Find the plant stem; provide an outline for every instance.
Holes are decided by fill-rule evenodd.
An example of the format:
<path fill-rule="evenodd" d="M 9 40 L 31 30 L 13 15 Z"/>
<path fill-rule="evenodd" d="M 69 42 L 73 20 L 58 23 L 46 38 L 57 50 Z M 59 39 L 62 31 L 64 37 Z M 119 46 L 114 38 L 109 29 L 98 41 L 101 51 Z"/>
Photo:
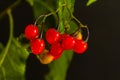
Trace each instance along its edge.
<path fill-rule="evenodd" d="M 13 3 L 13 4 L 9 6 L 1 13 L 0 14 L 0 18 L 1 20 L 3 16 L 6 15 L 8 10 L 10 9 L 11 10 L 17 6 L 18 6 L 18 5 L 21 1 L 22 0 L 17 0 L 17 1 Z"/>
<path fill-rule="evenodd" d="M 76 17 L 72 15 L 72 18 L 79 23 L 80 27 L 87 27 L 81 23 Z"/>
<path fill-rule="evenodd" d="M 4 50 L 1 54 L 2 56 L 0 60 L 0 67 L 2 65 L 5 59 L 9 49 L 10 45 L 12 41 L 13 35 L 13 28 L 14 24 L 13 26 L 14 22 L 13 24 L 13 19 L 11 11 L 11 9 L 7 10 L 7 12 L 9 19 L 10 26 L 9 39 L 7 44 Z"/>
<path fill-rule="evenodd" d="M 37 25 L 38 20 L 43 17 L 44 17 L 42 21 L 44 23 L 47 17 L 51 16 L 51 15 L 54 15 L 55 16 L 55 14 L 57 14 L 58 11 L 59 11 L 60 8 L 57 9 L 56 11 L 49 10 L 51 12 L 47 14 L 43 14 L 43 15 L 41 15 L 35 20 L 34 25 Z M 66 6 L 66 4 L 61 5 L 61 7 Z M 48 8 L 48 9 L 50 9 Z M 58 15 L 57 16 L 58 16 Z"/>

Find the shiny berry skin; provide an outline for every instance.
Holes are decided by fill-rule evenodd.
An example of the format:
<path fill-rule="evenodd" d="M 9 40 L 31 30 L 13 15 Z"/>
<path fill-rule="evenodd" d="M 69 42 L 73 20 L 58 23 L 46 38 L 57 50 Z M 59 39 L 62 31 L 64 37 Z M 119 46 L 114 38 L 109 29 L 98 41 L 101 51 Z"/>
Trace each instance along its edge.
<path fill-rule="evenodd" d="M 69 36 L 69 35 L 65 33 L 66 34 L 61 34 L 60 37 L 61 42 L 63 39 L 64 39 Z"/>
<path fill-rule="evenodd" d="M 35 39 L 31 41 L 31 47 L 32 53 L 38 55 L 36 54 L 41 54 L 45 47 L 45 45 L 44 40 L 40 39 Z"/>
<path fill-rule="evenodd" d="M 48 29 L 45 36 L 47 41 L 49 44 L 53 44 L 53 43 L 58 41 L 60 38 L 60 33 L 56 30 L 53 28 L 49 28 L 51 29 Z"/>
<path fill-rule="evenodd" d="M 75 44 L 73 48 L 74 52 L 75 52 L 79 54 L 83 54 L 86 50 L 88 47 L 87 43 L 86 42 L 82 40 L 77 40 L 76 38 L 75 43 Z"/>
<path fill-rule="evenodd" d="M 73 37 L 72 36 L 68 36 L 62 40 L 62 46 L 64 50 L 68 50 L 72 49 L 75 43 L 75 41 Z"/>
<path fill-rule="evenodd" d="M 24 32 L 27 39 L 31 40 L 37 37 L 39 33 L 38 32 L 38 27 L 33 25 L 34 24 L 29 24 L 31 25 L 27 25 L 25 29 L 25 32 Z"/>
<path fill-rule="evenodd" d="M 54 57 L 53 60 L 56 60 L 61 57 L 62 54 L 56 56 L 52 56 Z"/>
<path fill-rule="evenodd" d="M 62 46 L 61 47 L 60 43 L 57 42 L 51 45 L 49 54 L 53 56 L 54 56 L 54 60 L 58 58 L 59 58 L 63 51 Z"/>

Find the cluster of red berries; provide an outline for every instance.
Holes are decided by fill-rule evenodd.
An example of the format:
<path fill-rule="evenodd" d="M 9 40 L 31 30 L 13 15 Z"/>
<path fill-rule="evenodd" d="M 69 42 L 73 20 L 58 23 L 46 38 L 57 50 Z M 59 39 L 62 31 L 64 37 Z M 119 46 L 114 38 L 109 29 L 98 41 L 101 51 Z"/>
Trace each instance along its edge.
<path fill-rule="evenodd" d="M 31 50 L 33 54 L 37 55 L 42 54 L 40 55 L 44 54 L 45 55 L 41 57 L 41 61 L 45 59 L 47 55 L 48 56 L 49 54 L 49 58 L 51 55 L 51 61 L 54 60 L 58 59 L 62 54 L 63 51 L 66 50 L 71 50 L 71 49 L 75 52 L 79 54 L 83 54 L 86 50 L 88 46 L 86 42 L 83 40 L 82 39 L 82 35 L 79 31 L 79 34 L 77 36 L 73 36 L 66 33 L 62 34 L 60 34 L 60 32 L 53 28 L 51 28 L 46 31 L 45 38 L 47 42 L 51 45 L 49 51 L 44 51 L 46 50 L 45 47 L 45 43 L 43 39 L 38 37 L 40 36 L 39 31 L 39 30 L 37 26 L 30 24 L 32 25 L 27 25 L 25 29 L 25 34 L 26 38 L 30 40 L 30 44 Z"/>
<path fill-rule="evenodd" d="M 87 48 L 87 43 L 82 40 L 83 39 L 78 39 L 73 37 L 70 35 L 66 33 L 62 34 L 58 33 L 60 32 L 54 29 L 55 28 L 51 28 L 47 30 L 49 31 L 46 32 L 46 36 L 45 36 L 48 43 L 51 44 L 49 55 L 50 54 L 55 57 L 53 58 L 55 59 L 59 58 L 64 50 L 71 50 L 71 49 L 75 52 L 79 54 L 81 54 L 85 52 Z"/>
<path fill-rule="evenodd" d="M 45 47 L 45 43 L 44 40 L 39 38 L 39 31 L 38 26 L 36 26 L 32 24 L 28 25 L 27 25 L 25 29 L 25 35 L 28 40 L 30 40 L 30 46 L 33 54 L 39 54 L 43 51 Z"/>

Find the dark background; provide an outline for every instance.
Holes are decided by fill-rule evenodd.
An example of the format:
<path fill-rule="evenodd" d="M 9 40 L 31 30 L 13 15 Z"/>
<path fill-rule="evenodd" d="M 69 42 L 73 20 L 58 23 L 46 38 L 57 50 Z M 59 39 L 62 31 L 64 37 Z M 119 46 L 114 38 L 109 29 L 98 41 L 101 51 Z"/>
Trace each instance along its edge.
<path fill-rule="evenodd" d="M 90 38 L 88 43 L 89 45 L 89 47 L 87 51 L 84 55 L 79 55 L 75 54 L 68 70 L 67 76 L 66 80 L 120 80 L 120 34 L 119 32 L 120 28 L 120 1 L 118 0 L 99 0 L 91 6 L 87 7 L 85 5 L 87 1 L 88 0 L 76 0 L 75 7 L 75 13 L 74 11 L 75 16 L 85 24 L 87 24 L 90 30 Z M 13 10 L 14 20 L 15 18 L 15 23 L 14 36 L 18 36 L 24 31 L 25 25 L 26 25 L 33 22 L 33 18 L 32 16 L 33 14 L 30 6 L 24 1 L 22 3 Z M 37 61 L 34 55 L 30 55 L 27 61 L 26 79 L 29 80 L 41 80 L 39 79 L 43 80 L 43 76 L 48 70 L 47 66 L 45 65 L 39 64 L 39 61 Z M 0 22 L 0 42 L 4 43 L 5 46 L 7 40 L 8 40 L 9 29 L 8 25 L 9 26 L 7 18 L 7 16 L 1 19 Z M 14 1 L 15 0 L 8 0 L 10 1 L 4 0 L 0 0 L 0 12 L 2 11 Z"/>

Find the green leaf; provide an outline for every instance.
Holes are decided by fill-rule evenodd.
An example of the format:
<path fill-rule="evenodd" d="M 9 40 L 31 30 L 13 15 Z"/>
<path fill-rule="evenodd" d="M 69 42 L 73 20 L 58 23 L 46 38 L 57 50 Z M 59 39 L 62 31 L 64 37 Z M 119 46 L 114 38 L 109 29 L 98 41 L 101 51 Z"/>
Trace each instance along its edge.
<path fill-rule="evenodd" d="M 12 39 L 11 44 L 7 53 L 5 57 L 4 58 L 4 59 L 1 65 L 0 66 L 0 80 L 25 80 L 25 65 L 26 67 L 25 63 L 26 65 L 26 60 L 29 54 L 28 53 L 23 47 L 22 49 L 22 45 L 21 47 L 19 43 L 16 39 Z M 4 57 L 2 57 L 4 54 L 4 49 L 3 52 L 0 56 L 1 59 L 0 60 Z"/>
<path fill-rule="evenodd" d="M 34 4 L 33 9 L 35 17 L 37 17 L 43 14 L 46 14 L 51 12 L 57 9 L 57 1 L 55 0 L 34 0 Z"/>
<path fill-rule="evenodd" d="M 34 4 L 34 0 L 26 0 L 32 7 Z"/>
<path fill-rule="evenodd" d="M 60 32 L 63 33 L 64 33 L 66 27 L 66 23 L 70 23 L 69 22 L 71 18 L 71 13 L 75 12 L 74 11 L 74 6 L 75 0 L 59 0 L 58 3 L 60 9 L 58 13 L 60 18 Z M 62 5 L 64 4 L 68 6 L 66 7 L 63 8 Z"/>
<path fill-rule="evenodd" d="M 85 5 L 89 6 L 97 1 L 98 0 L 88 0 L 87 4 Z"/>
<path fill-rule="evenodd" d="M 70 51 L 64 51 L 62 55 L 58 60 L 54 61 L 50 64 L 49 65 L 50 71 L 48 75 L 46 76 L 45 80 L 65 80 L 66 78 L 67 70 L 70 64 L 72 57 L 73 53 L 71 49 Z"/>
<path fill-rule="evenodd" d="M 78 26 L 75 22 L 71 21 L 70 26 L 68 29 L 67 33 L 70 34 L 71 34 L 78 29 Z"/>

